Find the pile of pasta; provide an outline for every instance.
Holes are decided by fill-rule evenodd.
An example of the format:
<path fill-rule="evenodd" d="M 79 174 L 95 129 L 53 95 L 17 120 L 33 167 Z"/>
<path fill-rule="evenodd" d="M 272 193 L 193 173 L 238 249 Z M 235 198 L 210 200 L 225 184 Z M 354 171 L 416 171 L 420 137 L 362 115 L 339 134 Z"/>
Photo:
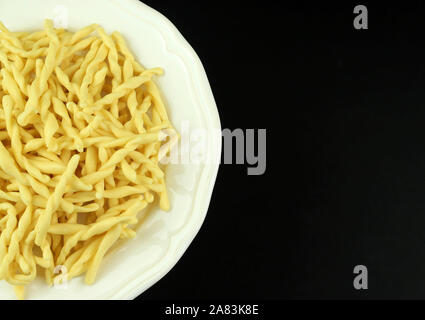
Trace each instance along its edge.
<path fill-rule="evenodd" d="M 120 239 L 134 238 L 139 213 L 153 203 L 158 202 L 161 209 L 167 211 L 169 206 L 163 169 L 160 164 L 160 152 L 165 143 L 161 139 L 161 130 L 172 128 L 160 93 L 152 78 L 163 73 L 160 68 L 147 70 L 137 62 L 119 32 L 108 34 L 99 25 L 91 25 L 74 33 L 63 29 L 55 29 L 51 20 L 46 20 L 43 30 L 35 32 L 10 32 L 0 21 L 0 280 L 5 280 L 14 286 L 18 298 L 24 298 L 24 286 L 32 282 L 41 270 L 48 284 L 53 285 L 58 275 L 57 266 L 66 271 L 66 280 L 85 274 L 85 282 L 90 285 L 94 282 L 101 262 L 108 250 Z"/>

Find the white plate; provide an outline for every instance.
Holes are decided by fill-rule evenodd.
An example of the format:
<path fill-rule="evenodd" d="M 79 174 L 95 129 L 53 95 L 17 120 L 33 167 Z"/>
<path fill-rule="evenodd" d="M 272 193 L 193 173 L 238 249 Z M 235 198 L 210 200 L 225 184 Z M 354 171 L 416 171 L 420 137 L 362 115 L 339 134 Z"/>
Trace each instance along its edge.
<path fill-rule="evenodd" d="M 99 23 L 107 32 L 120 31 L 126 39 L 130 48 L 140 62 L 147 67 L 162 67 L 165 71 L 165 75 L 157 79 L 167 105 L 170 117 L 177 130 L 181 130 L 182 123 L 187 120 L 191 129 L 202 128 L 212 132 L 221 130 L 219 117 L 211 89 L 202 64 L 194 51 L 174 26 L 162 15 L 136 0 L 15 0 L 11 1 L 0 1 L 0 19 L 11 31 L 24 31 L 42 29 L 44 18 L 54 18 L 57 24 L 67 23 L 73 31 L 90 24 Z M 172 208 L 167 214 L 154 207 L 139 228 L 136 239 L 123 241 L 110 253 L 106 256 L 99 271 L 96 283 L 91 286 L 84 285 L 83 276 L 72 280 L 65 286 L 47 287 L 42 277 L 27 287 L 27 299 L 131 299 L 136 297 L 163 277 L 176 264 L 198 232 L 205 218 L 217 174 L 221 150 L 221 139 L 208 145 L 207 164 L 198 165 L 192 164 L 169 165 L 167 169 L 167 180 Z M 0 299 L 15 299 L 12 287 L 4 281 L 0 281 Z"/>

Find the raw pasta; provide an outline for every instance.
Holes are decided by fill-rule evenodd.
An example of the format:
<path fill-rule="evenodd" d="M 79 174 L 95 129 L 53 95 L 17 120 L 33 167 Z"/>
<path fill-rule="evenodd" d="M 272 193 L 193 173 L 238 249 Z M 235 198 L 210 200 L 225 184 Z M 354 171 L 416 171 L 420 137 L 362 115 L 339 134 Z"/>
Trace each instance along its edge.
<path fill-rule="evenodd" d="M 137 215 L 158 197 L 160 209 L 167 211 L 170 207 L 165 184 L 165 177 L 158 158 L 162 154 L 161 129 L 172 129 L 161 95 L 152 78 L 163 73 L 161 69 L 146 69 L 137 62 L 118 31 L 109 35 L 98 25 L 91 25 L 74 33 L 63 29 L 54 29 L 52 21 L 46 20 L 42 32 L 10 32 L 0 21 L 0 280 L 5 280 L 13 285 L 18 298 L 24 298 L 24 287 L 34 280 L 38 270 L 43 270 L 47 284 L 52 285 L 61 275 L 57 269 L 66 270 L 66 280 L 84 274 L 86 284 L 93 284 L 102 259 L 109 249 L 120 239 L 135 238 L 134 226 L 138 221 Z"/>

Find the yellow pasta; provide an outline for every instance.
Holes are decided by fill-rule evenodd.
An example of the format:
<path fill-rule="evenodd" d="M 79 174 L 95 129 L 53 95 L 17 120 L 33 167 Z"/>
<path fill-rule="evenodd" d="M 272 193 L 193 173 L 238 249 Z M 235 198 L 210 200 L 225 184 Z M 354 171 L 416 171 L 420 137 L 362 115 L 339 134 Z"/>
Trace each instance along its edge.
<path fill-rule="evenodd" d="M 162 69 L 146 69 L 137 62 L 118 31 L 109 36 L 100 26 L 93 24 L 74 33 L 53 27 L 52 21 L 46 20 L 42 32 L 10 32 L 0 21 L 0 280 L 5 280 L 13 286 L 18 299 L 24 299 L 25 289 L 43 268 L 47 284 L 52 285 L 60 276 L 56 270 L 67 270 L 65 276 L 67 280 L 86 273 L 85 280 L 88 285 L 94 282 L 103 257 L 117 241 L 136 237 L 132 227 L 138 223 L 137 215 L 157 199 L 161 209 L 168 210 L 170 206 L 165 183 L 165 174 L 158 160 L 168 152 L 161 149 L 160 131 L 164 129 L 173 130 L 159 91 L 153 80 L 154 75 L 162 75 Z"/>

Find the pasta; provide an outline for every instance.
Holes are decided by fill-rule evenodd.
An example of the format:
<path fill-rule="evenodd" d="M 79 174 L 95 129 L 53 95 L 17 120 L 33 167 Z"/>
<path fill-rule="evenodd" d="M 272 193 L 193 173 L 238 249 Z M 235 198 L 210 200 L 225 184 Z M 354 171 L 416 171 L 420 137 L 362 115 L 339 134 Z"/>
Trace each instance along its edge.
<path fill-rule="evenodd" d="M 99 26 L 94 24 L 75 32 L 54 28 L 51 20 L 46 20 L 42 32 L 10 32 L 0 21 L 0 280 L 5 280 L 12 285 L 18 298 L 24 299 L 26 285 L 30 284 L 42 269 L 48 286 L 64 276 L 56 270 L 66 270 L 66 281 L 85 273 L 85 282 L 90 285 L 94 282 L 103 257 L 118 240 L 134 238 L 136 234 L 133 226 L 139 221 L 137 214 L 158 200 L 161 209 L 167 211 L 170 207 L 166 189 L 164 172 L 159 163 L 162 154 L 161 129 L 173 129 L 153 77 L 163 73 L 162 68 L 146 69 L 136 61 L 119 32 L 109 35 Z"/>

